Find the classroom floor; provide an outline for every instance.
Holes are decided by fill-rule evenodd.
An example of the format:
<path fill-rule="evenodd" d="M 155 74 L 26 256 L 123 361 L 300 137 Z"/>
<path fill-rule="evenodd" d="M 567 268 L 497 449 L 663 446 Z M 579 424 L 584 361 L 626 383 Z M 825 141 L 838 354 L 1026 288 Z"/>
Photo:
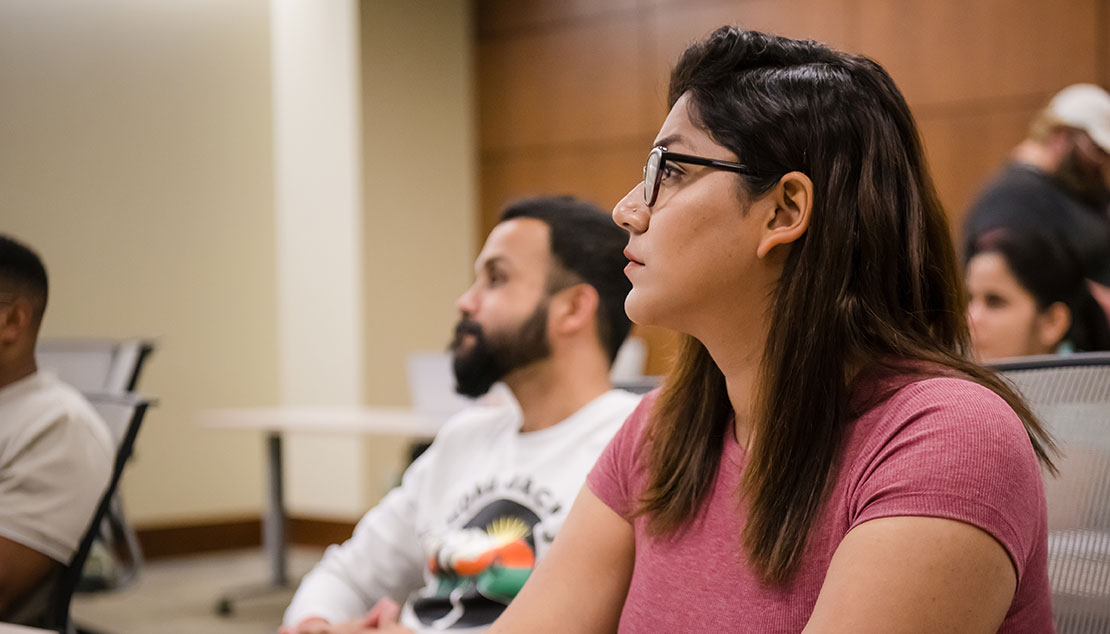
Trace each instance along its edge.
<path fill-rule="evenodd" d="M 138 581 L 118 591 L 75 595 L 71 610 L 78 627 L 102 634 L 274 634 L 284 609 L 292 595 L 292 588 L 238 601 L 232 616 L 220 617 L 213 610 L 225 590 L 260 585 L 267 577 L 267 564 L 261 549 L 239 550 L 146 562 Z M 322 556 L 323 548 L 290 547 L 288 563 L 290 578 L 297 581 Z"/>

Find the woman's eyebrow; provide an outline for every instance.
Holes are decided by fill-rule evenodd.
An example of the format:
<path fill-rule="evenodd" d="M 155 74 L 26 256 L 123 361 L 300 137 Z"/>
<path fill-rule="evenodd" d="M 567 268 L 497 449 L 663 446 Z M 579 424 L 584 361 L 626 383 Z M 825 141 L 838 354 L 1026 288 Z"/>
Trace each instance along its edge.
<path fill-rule="evenodd" d="M 675 133 L 654 141 L 654 147 L 660 147 L 669 148 L 670 145 L 677 143 L 681 144 L 685 142 L 685 138 L 681 134 Z"/>

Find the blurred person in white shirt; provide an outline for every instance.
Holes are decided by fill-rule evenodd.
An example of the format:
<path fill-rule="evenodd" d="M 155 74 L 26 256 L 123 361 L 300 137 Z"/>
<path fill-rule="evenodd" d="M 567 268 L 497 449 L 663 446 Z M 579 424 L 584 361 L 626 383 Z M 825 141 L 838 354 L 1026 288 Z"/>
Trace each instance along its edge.
<path fill-rule="evenodd" d="M 42 261 L 31 249 L 14 239 L 0 234 L 0 620 L 31 625 L 39 624 L 46 616 L 49 596 L 64 566 L 68 564 L 90 524 L 90 520 L 109 481 L 114 454 L 108 428 L 81 394 L 49 373 L 37 369 L 34 351 L 48 296 L 48 281 Z"/>

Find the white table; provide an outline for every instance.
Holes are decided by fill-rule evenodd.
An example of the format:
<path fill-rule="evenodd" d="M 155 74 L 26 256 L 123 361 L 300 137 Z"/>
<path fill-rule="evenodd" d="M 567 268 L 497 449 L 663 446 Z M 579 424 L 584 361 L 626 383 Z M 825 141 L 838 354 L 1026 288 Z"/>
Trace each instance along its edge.
<path fill-rule="evenodd" d="M 197 423 L 205 427 L 233 430 L 266 431 L 268 454 L 268 499 L 263 525 L 263 542 L 270 564 L 270 582 L 264 586 L 226 595 L 217 602 L 216 611 L 221 614 L 231 614 L 236 599 L 288 587 L 285 529 L 286 517 L 283 492 L 283 466 L 282 433 L 293 432 L 389 436 L 416 439 L 432 439 L 448 415 L 422 414 L 407 408 L 369 407 L 354 408 L 320 407 L 268 407 L 205 410 L 196 416 Z"/>
<path fill-rule="evenodd" d="M 19 625 L 0 622 L 0 634 L 57 634 L 52 630 L 47 630 Z"/>

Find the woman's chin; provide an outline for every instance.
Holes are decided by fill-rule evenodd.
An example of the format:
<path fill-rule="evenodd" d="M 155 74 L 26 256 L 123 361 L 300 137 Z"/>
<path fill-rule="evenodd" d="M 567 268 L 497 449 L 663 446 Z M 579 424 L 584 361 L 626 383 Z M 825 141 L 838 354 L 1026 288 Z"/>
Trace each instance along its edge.
<path fill-rule="evenodd" d="M 665 324 L 660 323 L 660 317 L 658 306 L 648 298 L 644 296 L 644 293 L 633 289 L 626 298 L 625 305 L 625 311 L 631 321 L 639 325 L 650 326 L 662 326 Z"/>

